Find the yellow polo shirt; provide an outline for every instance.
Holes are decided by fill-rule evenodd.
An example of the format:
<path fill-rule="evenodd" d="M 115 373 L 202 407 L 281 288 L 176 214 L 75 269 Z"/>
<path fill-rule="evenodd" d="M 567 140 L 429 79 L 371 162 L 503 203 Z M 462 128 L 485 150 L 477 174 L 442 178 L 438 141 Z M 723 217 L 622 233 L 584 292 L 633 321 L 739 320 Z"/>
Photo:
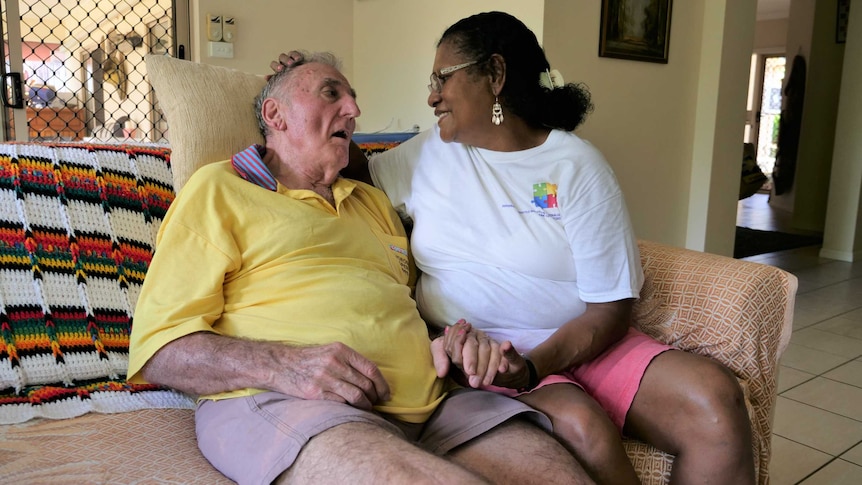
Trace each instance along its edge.
<path fill-rule="evenodd" d="M 274 192 L 241 179 L 228 160 L 200 168 L 184 187 L 169 210 L 158 233 L 157 246 L 136 307 L 130 345 L 129 382 L 144 382 L 138 372 L 160 347 L 180 337 L 201 331 L 257 340 L 279 341 L 292 345 L 317 345 L 340 341 L 376 363 L 391 389 L 391 400 L 377 405 L 375 409 L 411 423 L 425 422 L 444 396 L 444 381 L 436 377 L 431 358 L 427 331 L 410 293 L 416 277 L 404 229 L 384 193 L 368 185 L 340 178 L 333 186 L 336 210 L 313 191 L 288 189 L 279 184 Z M 200 398 L 218 399 L 249 395 L 263 390 L 243 389 Z"/>

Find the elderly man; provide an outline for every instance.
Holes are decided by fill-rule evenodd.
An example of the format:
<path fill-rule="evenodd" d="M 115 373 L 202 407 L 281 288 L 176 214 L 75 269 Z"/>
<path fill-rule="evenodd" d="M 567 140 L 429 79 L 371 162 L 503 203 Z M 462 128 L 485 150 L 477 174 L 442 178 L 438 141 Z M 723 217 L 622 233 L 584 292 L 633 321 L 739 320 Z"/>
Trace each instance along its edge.
<path fill-rule="evenodd" d="M 330 54 L 313 54 L 271 77 L 255 105 L 267 146 L 252 146 L 228 160 L 199 169 L 178 196 L 162 224 L 157 249 L 138 302 L 130 349 L 130 381 L 160 383 L 200 397 L 195 420 L 199 447 L 208 460 L 228 477 L 241 483 L 269 483 L 281 480 L 318 483 L 495 482 L 579 483 L 585 474 L 567 451 L 530 421 L 549 426 L 547 418 L 514 400 L 483 391 L 460 389 L 435 374 L 426 328 L 410 295 L 415 275 L 404 230 L 383 191 L 338 176 L 347 163 L 350 140 L 360 113 L 353 90 Z"/>

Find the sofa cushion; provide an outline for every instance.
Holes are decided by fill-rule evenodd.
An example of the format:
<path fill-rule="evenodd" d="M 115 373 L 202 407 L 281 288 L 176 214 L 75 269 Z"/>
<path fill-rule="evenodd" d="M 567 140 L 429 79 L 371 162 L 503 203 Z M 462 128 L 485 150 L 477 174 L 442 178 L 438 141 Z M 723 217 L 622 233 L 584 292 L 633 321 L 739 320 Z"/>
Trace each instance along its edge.
<path fill-rule="evenodd" d="M 265 84 L 264 77 L 227 68 L 191 62 L 164 56 L 151 55 L 146 57 L 147 75 L 154 89 L 168 124 L 171 147 L 174 188 L 178 192 L 197 168 L 209 163 L 225 160 L 254 143 L 264 143 L 254 112 L 254 100 Z"/>
<path fill-rule="evenodd" d="M 211 466 L 198 449 L 195 436 L 194 411 L 187 409 L 146 409 L 133 412 L 116 414 L 90 414 L 67 420 L 54 421 L 36 420 L 15 425 L 0 426 L 0 482 L 7 484 L 139 484 L 226 485 L 234 483 Z"/>
<path fill-rule="evenodd" d="M 173 197 L 168 149 L 150 147 L 9 143 L 0 145 L 0 423 L 18 422 L 35 417 L 67 418 L 91 411 L 115 412 L 146 407 L 187 407 L 191 404 L 185 396 L 153 386 L 138 386 L 125 383 L 129 340 L 135 305 L 153 250 L 157 230 Z"/>

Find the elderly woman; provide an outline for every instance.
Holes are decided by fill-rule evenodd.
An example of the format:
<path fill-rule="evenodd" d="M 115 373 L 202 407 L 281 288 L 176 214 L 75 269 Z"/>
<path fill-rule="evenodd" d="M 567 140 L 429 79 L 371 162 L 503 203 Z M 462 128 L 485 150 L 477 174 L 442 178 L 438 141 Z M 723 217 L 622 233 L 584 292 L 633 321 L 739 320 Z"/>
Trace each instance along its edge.
<path fill-rule="evenodd" d="M 631 327 L 631 308 L 644 280 L 637 247 L 622 193 L 611 169 L 599 151 L 573 133 L 591 108 L 587 91 L 578 85 L 566 84 L 550 66 L 534 34 L 521 21 L 503 12 L 488 12 L 465 18 L 446 29 L 437 46 L 427 101 L 438 118 L 437 126 L 370 160 L 372 182 L 384 190 L 403 219 L 413 224 L 411 245 L 421 276 L 415 294 L 424 319 L 447 331 L 433 343 L 439 376 L 448 373 L 450 361 L 463 371 L 470 386 L 484 387 L 508 394 L 548 414 L 555 432 L 598 483 L 638 483 L 622 447 L 620 433 L 639 439 L 675 456 L 672 480 L 677 483 L 751 483 L 755 480 L 750 426 L 740 387 L 730 372 L 716 361 L 664 345 Z M 279 57 L 282 63 L 290 63 L 293 53 Z"/>

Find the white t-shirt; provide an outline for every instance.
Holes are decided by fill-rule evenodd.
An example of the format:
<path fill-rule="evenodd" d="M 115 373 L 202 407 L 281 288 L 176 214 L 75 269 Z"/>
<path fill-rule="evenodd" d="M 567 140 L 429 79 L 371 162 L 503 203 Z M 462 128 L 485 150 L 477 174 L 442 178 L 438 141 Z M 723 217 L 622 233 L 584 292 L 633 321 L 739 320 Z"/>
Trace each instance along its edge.
<path fill-rule="evenodd" d="M 638 251 L 623 196 L 612 170 L 598 150 L 572 133 L 554 130 L 541 146 L 518 152 L 498 152 L 441 141 L 437 126 L 371 159 L 370 168 L 375 185 L 384 190 L 401 216 L 415 222 L 410 245 L 421 273 L 415 296 L 424 319 L 438 326 L 452 324 L 461 317 L 499 340 L 511 340 L 518 351 L 528 351 L 549 337 L 560 326 L 585 311 L 585 302 L 607 302 L 638 296 L 643 277 Z"/>

